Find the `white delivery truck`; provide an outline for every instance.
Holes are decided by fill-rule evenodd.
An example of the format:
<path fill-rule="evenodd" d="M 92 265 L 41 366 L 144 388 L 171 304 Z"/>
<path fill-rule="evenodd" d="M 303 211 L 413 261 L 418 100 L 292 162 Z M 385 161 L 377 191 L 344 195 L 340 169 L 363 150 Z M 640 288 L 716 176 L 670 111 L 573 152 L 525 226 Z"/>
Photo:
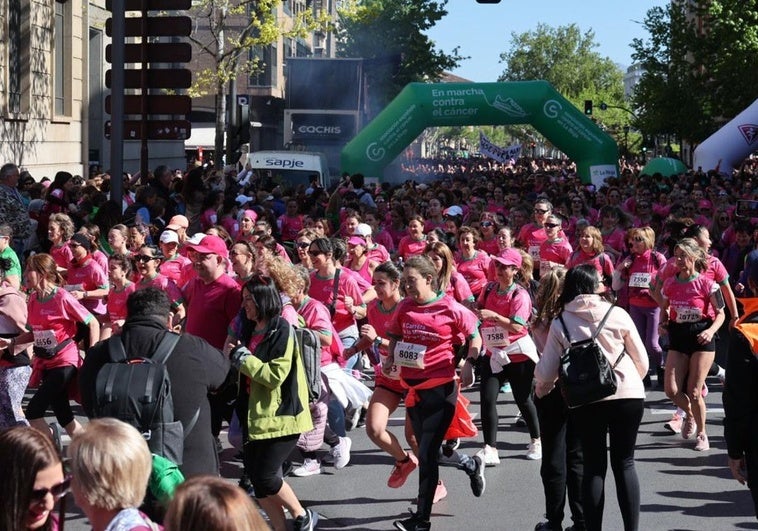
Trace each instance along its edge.
<path fill-rule="evenodd" d="M 247 156 L 251 169 L 257 174 L 285 187 L 296 187 L 300 185 L 308 186 L 312 176 L 317 175 L 320 186 L 325 189 L 329 187 L 331 183 L 330 173 L 325 154 L 317 152 L 263 150 L 252 153 Z"/>

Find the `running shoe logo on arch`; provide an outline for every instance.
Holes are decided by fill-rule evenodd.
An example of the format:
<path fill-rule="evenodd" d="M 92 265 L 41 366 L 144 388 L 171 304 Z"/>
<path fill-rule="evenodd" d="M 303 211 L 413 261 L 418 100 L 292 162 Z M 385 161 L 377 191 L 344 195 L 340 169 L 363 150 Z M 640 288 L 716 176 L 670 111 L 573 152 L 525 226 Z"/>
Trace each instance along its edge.
<path fill-rule="evenodd" d="M 377 142 L 373 142 L 367 146 L 366 151 L 366 155 L 368 159 L 374 162 L 381 160 L 385 155 L 386 151 L 383 147 L 379 147 Z"/>
<path fill-rule="evenodd" d="M 557 118 L 559 114 L 563 109 L 563 107 L 559 101 L 551 99 L 546 101 L 543 105 L 543 113 L 549 118 Z"/>
<path fill-rule="evenodd" d="M 489 105 L 515 118 L 523 118 L 527 116 L 527 114 L 521 106 L 511 97 L 504 98 L 497 94 L 494 102 Z"/>

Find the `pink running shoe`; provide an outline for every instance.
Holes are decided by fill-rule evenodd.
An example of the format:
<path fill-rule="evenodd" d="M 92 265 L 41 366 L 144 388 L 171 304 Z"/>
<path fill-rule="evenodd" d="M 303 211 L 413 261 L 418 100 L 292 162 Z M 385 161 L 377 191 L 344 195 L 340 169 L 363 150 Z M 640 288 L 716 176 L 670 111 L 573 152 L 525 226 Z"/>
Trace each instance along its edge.
<path fill-rule="evenodd" d="M 707 451 L 710 449 L 708 437 L 706 433 L 702 432 L 703 433 L 698 434 L 696 438 L 696 443 L 694 449 L 696 451 Z"/>
<path fill-rule="evenodd" d="M 681 416 L 676 413 L 674 413 L 669 421 L 664 424 L 664 428 L 671 432 L 675 434 L 679 434 L 682 430 L 683 420 Z"/>
<path fill-rule="evenodd" d="M 684 425 L 681 431 L 681 435 L 683 439 L 689 439 L 695 434 L 696 424 L 694 418 L 690 416 L 687 416 L 684 422 Z"/>
<path fill-rule="evenodd" d="M 447 490 L 441 479 L 437 485 L 433 499 L 433 503 L 437 503 L 448 495 Z"/>
<path fill-rule="evenodd" d="M 414 454 L 407 454 L 407 460 L 402 462 L 396 462 L 387 483 L 390 488 L 399 488 L 405 483 L 408 477 L 418 466 L 418 461 Z"/>

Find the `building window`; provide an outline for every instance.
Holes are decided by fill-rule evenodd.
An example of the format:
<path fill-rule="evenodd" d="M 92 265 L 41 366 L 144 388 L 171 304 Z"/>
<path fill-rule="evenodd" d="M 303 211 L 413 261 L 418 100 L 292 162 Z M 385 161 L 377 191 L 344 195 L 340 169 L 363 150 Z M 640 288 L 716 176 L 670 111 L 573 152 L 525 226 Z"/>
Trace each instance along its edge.
<path fill-rule="evenodd" d="M 262 47 L 258 46 L 250 50 L 250 61 L 257 60 L 258 69 L 250 76 L 250 86 L 267 87 L 271 87 L 276 86 L 277 80 L 277 48 L 275 44 Z"/>
<path fill-rule="evenodd" d="M 54 116 L 67 116 L 71 114 L 70 94 L 71 78 L 71 27 L 70 2 L 61 2 L 57 0 L 54 3 L 54 38 L 53 47 L 54 67 L 53 71 L 54 107 Z"/>
<path fill-rule="evenodd" d="M 30 83 L 30 51 L 31 47 L 30 38 L 31 33 L 29 13 L 29 0 L 8 0 L 8 41 L 7 48 L 8 54 L 7 58 L 8 70 L 8 114 L 15 115 L 28 112 L 30 99 L 29 93 Z"/>

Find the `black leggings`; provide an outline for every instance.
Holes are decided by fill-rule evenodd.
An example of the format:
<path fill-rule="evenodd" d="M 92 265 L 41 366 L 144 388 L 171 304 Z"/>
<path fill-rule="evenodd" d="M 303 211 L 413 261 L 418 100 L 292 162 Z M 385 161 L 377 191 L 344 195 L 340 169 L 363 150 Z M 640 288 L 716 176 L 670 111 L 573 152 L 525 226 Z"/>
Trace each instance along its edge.
<path fill-rule="evenodd" d="M 442 385 L 428 389 L 417 391 L 418 398 L 415 405 L 407 409 L 407 413 L 410 419 L 414 434 L 417 440 L 419 452 L 419 483 L 418 516 L 424 520 L 429 520 L 431 514 L 434 494 L 439 480 L 439 450 L 446 432 L 454 415 L 457 398 L 457 384 L 454 380 Z"/>
<path fill-rule="evenodd" d="M 514 399 L 526 422 L 531 438 L 535 439 L 540 437 L 540 430 L 538 417 L 533 398 L 533 378 L 535 363 L 530 360 L 508 364 L 503 367 L 503 371 L 492 374 L 488 356 L 483 356 L 480 360 L 480 369 L 481 381 L 480 390 L 482 430 L 485 444 L 495 447 L 497 442 L 498 421 L 497 404 L 498 395 L 501 387 L 506 380 L 510 381 Z"/>
<path fill-rule="evenodd" d="M 64 427 L 71 423 L 75 418 L 69 402 L 68 387 L 77 374 L 77 369 L 73 366 L 65 366 L 44 370 L 41 384 L 27 405 L 26 414 L 28 420 L 44 418 L 49 406 L 54 413 L 59 424 Z"/>
<path fill-rule="evenodd" d="M 584 476 L 582 486 L 582 501 L 587 531 L 601 531 L 604 505 L 604 483 L 608 462 L 608 438 L 610 445 L 610 460 L 616 486 L 618 501 L 625 531 L 637 531 L 639 524 L 640 498 L 640 489 L 634 461 L 634 454 L 637 435 L 644 410 L 644 399 L 612 399 L 593 403 L 570 410 L 570 415 L 581 440 L 584 459 Z"/>
<path fill-rule="evenodd" d="M 540 471 L 545 496 L 546 518 L 555 529 L 561 529 L 564 516 L 564 510 L 567 492 L 572 521 L 577 529 L 584 529 L 584 517 L 581 502 L 581 493 L 583 474 L 583 460 L 582 449 L 578 434 L 569 416 L 567 407 L 561 395 L 557 386 L 547 395 L 540 399 L 534 399 L 539 418 L 543 456 Z"/>
<path fill-rule="evenodd" d="M 244 465 L 253 486 L 256 498 L 264 498 L 278 493 L 283 485 L 282 465 L 297 444 L 299 434 L 270 439 L 248 440 L 244 445 Z"/>

